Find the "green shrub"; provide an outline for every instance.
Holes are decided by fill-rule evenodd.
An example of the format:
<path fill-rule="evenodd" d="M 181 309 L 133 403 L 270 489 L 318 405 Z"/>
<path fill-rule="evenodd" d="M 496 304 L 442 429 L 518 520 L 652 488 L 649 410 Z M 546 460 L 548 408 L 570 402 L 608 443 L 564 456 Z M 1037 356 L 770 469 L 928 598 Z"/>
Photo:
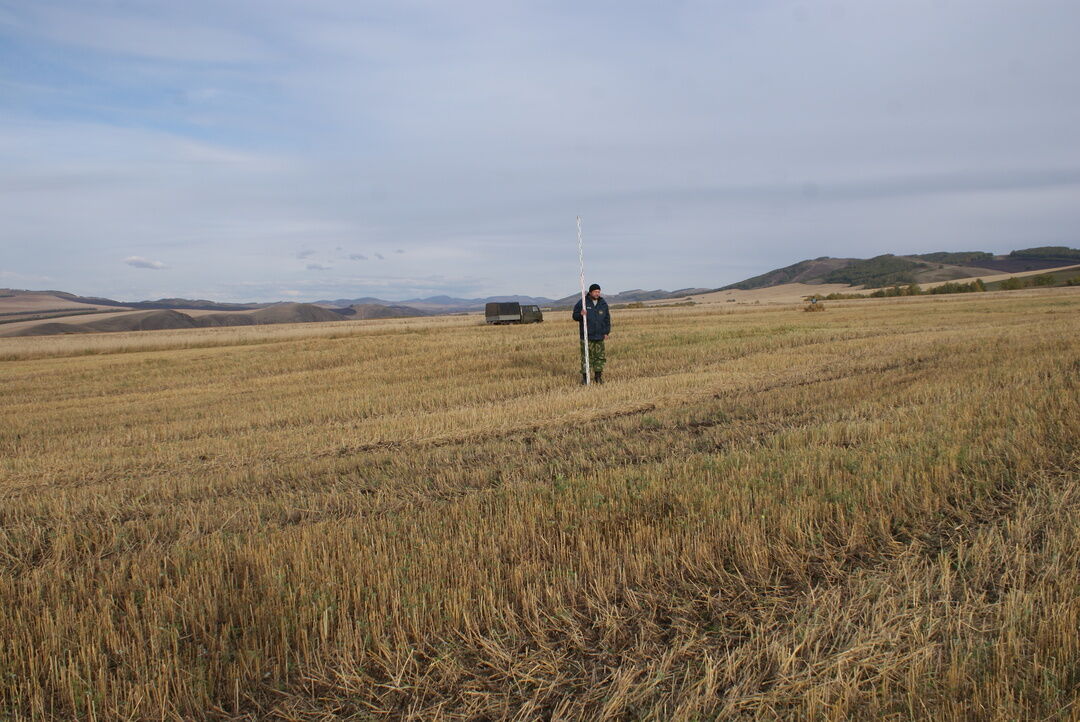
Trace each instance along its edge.
<path fill-rule="evenodd" d="M 949 282 L 936 287 L 929 291 L 930 294 L 947 294 L 958 293 L 981 292 L 986 290 L 985 285 L 980 279 L 967 283 Z"/>

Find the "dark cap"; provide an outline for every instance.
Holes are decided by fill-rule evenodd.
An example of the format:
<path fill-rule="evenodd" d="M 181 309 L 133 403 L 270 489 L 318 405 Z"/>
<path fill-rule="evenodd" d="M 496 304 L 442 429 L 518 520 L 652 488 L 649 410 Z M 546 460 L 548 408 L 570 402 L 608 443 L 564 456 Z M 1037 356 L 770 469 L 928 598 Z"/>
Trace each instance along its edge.
<path fill-rule="evenodd" d="M 593 283 L 595 284 L 590 285 L 589 290 L 590 293 L 594 290 L 601 290 L 601 288 L 599 284 Z"/>

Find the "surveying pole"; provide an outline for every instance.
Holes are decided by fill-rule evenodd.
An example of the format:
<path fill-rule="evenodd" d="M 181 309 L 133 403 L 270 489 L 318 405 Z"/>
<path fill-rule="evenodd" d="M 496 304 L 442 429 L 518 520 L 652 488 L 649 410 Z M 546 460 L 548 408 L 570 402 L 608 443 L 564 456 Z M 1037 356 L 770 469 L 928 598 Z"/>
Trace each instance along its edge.
<path fill-rule="evenodd" d="M 582 323 L 582 347 L 584 358 L 585 385 L 591 385 L 590 370 L 590 364 L 588 342 L 588 330 L 585 281 L 583 254 L 582 223 L 581 217 L 577 215 L 576 220 L 579 256 L 580 276 L 581 298 L 582 307 L 581 311 Z"/>

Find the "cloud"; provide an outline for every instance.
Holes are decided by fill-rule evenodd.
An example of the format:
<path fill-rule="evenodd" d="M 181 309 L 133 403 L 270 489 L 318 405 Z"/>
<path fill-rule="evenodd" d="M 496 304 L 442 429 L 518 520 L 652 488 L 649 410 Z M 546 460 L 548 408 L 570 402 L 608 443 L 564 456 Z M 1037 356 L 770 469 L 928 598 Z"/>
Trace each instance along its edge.
<path fill-rule="evenodd" d="M 114 55 L 175 62 L 214 63 L 240 63 L 257 62 L 268 57 L 265 40 L 255 39 L 245 27 L 214 27 L 195 11 L 188 13 L 180 6 L 161 5 L 141 11 L 125 10 L 119 6 L 90 8 L 78 3 L 66 8 L 59 3 L 42 3 L 22 8 L 12 23 L 25 33 L 38 35 L 59 44 L 72 45 Z"/>
<path fill-rule="evenodd" d="M 574 215 L 583 215 L 587 263 L 608 288 L 717 286 L 809 257 L 977 248 L 998 252 L 1054 242 L 1075 245 L 1080 224 L 1080 98 L 1065 92 L 1080 57 L 1073 30 L 1080 21 L 1080 4 L 1056 0 L 1026 4 L 923 0 L 906 3 L 626 3 L 617 14 L 588 3 L 462 4 L 275 0 L 183 3 L 58 0 L 0 2 L 0 48 L 41 62 L 11 63 L 0 79 L 0 242 L 5 268 L 53 276 L 50 286 L 97 295 L 150 293 L 166 286 L 240 292 L 239 278 L 257 280 L 264 298 L 309 280 L 326 285 L 340 282 L 330 268 L 386 269 L 408 264 L 411 273 L 484 278 L 478 295 L 525 293 L 557 297 L 573 291 L 577 277 Z M 118 274 L 116 259 L 133 248 L 168 255 L 171 274 Z M 423 281 L 394 278 L 381 294 L 400 298 Z M 352 264 L 404 254 L 409 263 Z M 384 252 L 349 253 L 356 244 Z"/>
<path fill-rule="evenodd" d="M 483 291 L 490 285 L 490 279 L 471 275 L 460 275 L 448 276 L 437 274 L 416 276 L 397 276 L 351 275 L 339 277 L 333 274 L 320 275 L 296 279 L 288 285 L 250 281 L 234 282 L 222 287 L 217 293 L 202 295 L 215 300 L 240 301 L 246 299 L 256 299 L 262 301 L 280 300 L 283 295 L 310 301 L 325 299 L 377 296 L 386 300 L 401 301 L 413 298 L 441 295 L 470 298 L 485 295 Z"/>
<path fill-rule="evenodd" d="M 396 254 L 403 254 L 406 252 L 402 249 L 397 249 L 393 252 Z"/>
<path fill-rule="evenodd" d="M 163 269 L 168 269 L 167 265 L 159 261 L 150 260 L 139 256 L 129 256 L 122 261 L 130 266 L 137 268 L 158 270 Z"/>

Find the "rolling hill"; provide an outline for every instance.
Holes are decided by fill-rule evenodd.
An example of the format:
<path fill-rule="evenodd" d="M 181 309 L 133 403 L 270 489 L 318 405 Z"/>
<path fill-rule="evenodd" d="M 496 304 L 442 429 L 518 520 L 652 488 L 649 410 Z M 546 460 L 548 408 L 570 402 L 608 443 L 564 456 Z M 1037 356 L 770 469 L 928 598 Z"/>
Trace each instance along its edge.
<path fill-rule="evenodd" d="M 347 317 L 359 320 L 390 318 L 401 318 L 434 315 L 428 312 L 411 307 L 402 305 L 383 305 L 372 303 L 355 304 L 340 312 Z"/>
<path fill-rule="evenodd" d="M 282 302 L 269 304 L 226 304 L 202 300 L 162 299 L 157 301 L 121 302 L 95 297 L 83 297 L 59 291 L 29 291 L 0 288 L 0 337 L 129 331 L 318 322 L 405 317 L 431 315 L 426 311 L 402 305 L 361 304 L 343 308 L 331 308 L 309 303 Z"/>
<path fill-rule="evenodd" d="M 361 306 L 380 306 L 394 308 L 408 308 L 429 315 L 482 311 L 488 302 L 518 302 L 524 305 L 548 306 L 557 302 L 549 298 L 518 295 L 494 296 L 482 298 L 463 298 L 440 295 L 430 297 L 410 299 L 398 302 L 371 297 L 317 301 L 315 304 L 333 308 L 345 309 Z"/>
<path fill-rule="evenodd" d="M 1006 255 L 996 255 L 982 251 L 954 252 L 939 252 L 902 256 L 886 254 L 867 259 L 821 257 L 803 261 L 723 287 L 719 290 L 752 290 L 791 283 L 824 284 L 840 283 L 868 288 L 878 288 L 895 284 L 930 283 L 983 276 L 994 273 L 1015 273 L 1060 267 L 1080 263 L 1080 250 L 1061 246 L 1047 246 L 1013 251 Z"/>
<path fill-rule="evenodd" d="M 312 304 L 298 303 L 280 303 L 253 310 L 241 311 L 210 311 L 190 310 L 186 313 L 175 309 L 125 310 L 110 309 L 106 312 L 91 306 L 89 311 L 64 313 L 57 316 L 44 316 L 33 314 L 5 319 L 0 325 L 0 337 L 133 331 L 211 327 L 342 321 L 350 317 Z"/>

